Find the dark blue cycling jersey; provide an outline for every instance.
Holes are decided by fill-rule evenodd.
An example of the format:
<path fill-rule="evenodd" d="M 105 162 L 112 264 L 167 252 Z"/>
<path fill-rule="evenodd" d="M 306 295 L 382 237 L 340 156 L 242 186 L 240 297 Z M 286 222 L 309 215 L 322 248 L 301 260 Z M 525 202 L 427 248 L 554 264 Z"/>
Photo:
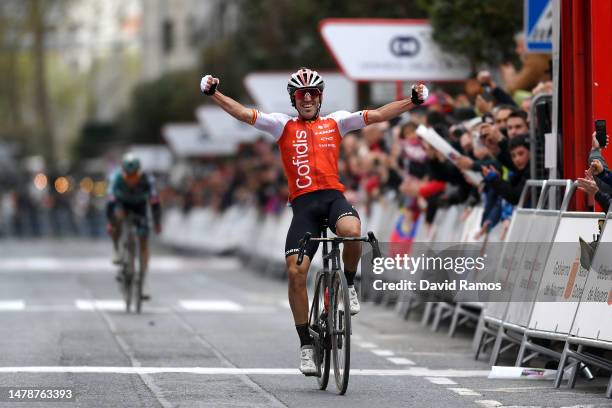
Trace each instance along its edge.
<path fill-rule="evenodd" d="M 122 172 L 119 168 L 110 175 L 107 192 L 108 196 L 106 211 L 107 218 L 112 224 L 115 220 L 115 212 L 116 208 L 120 208 L 126 211 L 135 213 L 146 218 L 147 214 L 147 205 L 150 204 L 155 225 L 159 226 L 161 221 L 161 208 L 158 194 L 155 185 L 155 180 L 153 176 L 144 172 L 134 176 L 138 178 L 129 184 Z"/>
<path fill-rule="evenodd" d="M 132 186 L 128 185 L 127 181 L 123 177 L 122 171 L 118 169 L 111 174 L 108 186 L 108 197 L 109 201 L 116 201 L 120 203 L 133 206 L 144 205 L 149 201 L 154 202 L 158 200 L 158 194 L 156 189 L 154 176 L 147 173 L 141 173 L 137 182 Z"/>

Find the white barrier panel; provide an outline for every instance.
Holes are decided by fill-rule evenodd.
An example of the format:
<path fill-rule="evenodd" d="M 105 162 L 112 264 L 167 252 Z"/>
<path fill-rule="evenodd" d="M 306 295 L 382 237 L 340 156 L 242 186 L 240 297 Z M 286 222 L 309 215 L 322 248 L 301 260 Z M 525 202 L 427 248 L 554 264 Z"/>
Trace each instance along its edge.
<path fill-rule="evenodd" d="M 250 254 L 255 241 L 253 238 L 259 231 L 259 221 L 257 211 L 254 207 L 246 207 L 248 208 L 241 207 L 243 214 L 235 229 L 236 233 L 236 248 L 243 254 Z"/>
<path fill-rule="evenodd" d="M 487 241 L 492 243 L 496 243 L 501 242 L 506 240 L 501 238 L 503 237 L 502 236 L 504 231 L 504 226 L 503 222 L 499 222 L 498 224 L 494 226 L 494 228 L 490 231 L 489 232 L 487 236 Z"/>
<path fill-rule="evenodd" d="M 471 209 L 469 214 L 463 223 L 463 227 L 460 234 L 459 238 L 459 242 L 466 243 L 472 243 L 482 241 L 482 239 L 476 239 L 475 237 L 480 230 L 481 226 L 482 217 L 484 213 L 484 209 L 481 205 L 471 208 Z M 459 216 L 461 218 L 464 211 L 465 211 L 465 207 L 463 207 Z"/>
<path fill-rule="evenodd" d="M 187 247 L 201 249 L 205 248 L 202 244 L 202 240 L 205 239 L 206 234 L 210 233 L 211 222 L 214 216 L 212 211 L 208 208 L 202 209 L 198 208 L 196 209 L 192 209 L 188 217 L 189 226 L 184 232 Z"/>
<path fill-rule="evenodd" d="M 584 286 L 588 272 L 580 264 L 580 246 L 577 237 L 582 237 L 585 241 L 590 242 L 594 234 L 598 233 L 598 219 L 605 216 L 601 213 L 563 213 L 560 222 L 546 265 L 538 291 L 537 297 L 538 301 L 534 305 L 529 325 L 529 329 L 567 334 L 570 330 L 580 298 L 581 290 Z M 562 245 L 554 245 L 559 242 Z"/>
<path fill-rule="evenodd" d="M 559 222 L 559 211 L 553 210 L 539 210 L 531 219 L 531 228 L 525 241 L 519 245 L 519 252 L 523 253 L 515 271 L 511 272 L 512 286 L 512 293 L 504 321 L 515 325 L 524 326 L 528 324 L 530 315 L 538 288 L 552 243 L 556 236 L 555 231 Z"/>
<path fill-rule="evenodd" d="M 457 242 L 460 237 L 459 236 L 462 230 L 456 226 L 460 225 L 460 218 L 464 207 L 460 206 L 453 206 L 443 209 L 438 209 L 435 216 L 434 221 L 432 225 L 434 229 L 432 239 L 433 242 Z"/>
<path fill-rule="evenodd" d="M 426 224 L 426 216 L 423 211 L 419 216 L 417 220 L 417 227 L 415 235 L 414 242 L 421 243 L 431 242 L 432 238 L 432 229 L 431 225 Z"/>
<path fill-rule="evenodd" d="M 379 224 L 372 230 L 377 238 L 381 242 L 386 242 L 390 241 L 391 235 L 395 227 L 397 221 L 401 215 L 401 211 L 395 202 L 386 200 L 382 200 L 378 202 L 382 213 L 379 218 Z M 370 229 L 366 230 L 370 232 Z"/>
<path fill-rule="evenodd" d="M 178 209 L 173 208 L 166 211 L 164 211 L 163 230 L 161 237 L 162 242 L 172 245 L 178 245 L 179 238 L 182 230 L 184 214 Z"/>
<path fill-rule="evenodd" d="M 588 275 L 582 296 L 570 334 L 578 337 L 612 342 L 612 253 L 609 249 L 612 242 L 612 224 L 609 218 L 600 239 L 600 249 L 596 250 L 591 269 Z"/>
<path fill-rule="evenodd" d="M 383 220 L 384 212 L 384 208 L 382 204 L 378 201 L 371 203 L 369 214 L 367 225 L 363 225 L 366 231 L 373 231 L 375 232 L 380 229 L 380 225 L 382 224 Z"/>
<path fill-rule="evenodd" d="M 516 270 L 522 256 L 522 248 L 521 243 L 527 241 L 532 224 L 531 222 L 535 213 L 534 209 L 517 208 L 514 212 L 506 239 L 507 243 L 502 250 L 501 259 L 496 268 L 494 282 L 502 282 L 502 291 L 499 298 L 509 300 L 512 292 L 512 285 L 509 279 L 513 270 Z M 499 320 L 504 319 L 508 306 L 508 302 L 488 302 L 485 307 L 485 312 L 486 316 Z"/>

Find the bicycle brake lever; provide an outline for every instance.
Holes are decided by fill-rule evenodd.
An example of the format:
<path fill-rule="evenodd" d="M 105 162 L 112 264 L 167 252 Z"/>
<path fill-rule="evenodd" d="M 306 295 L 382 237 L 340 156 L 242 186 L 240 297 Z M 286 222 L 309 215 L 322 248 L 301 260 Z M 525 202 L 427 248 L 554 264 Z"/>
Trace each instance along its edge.
<path fill-rule="evenodd" d="M 381 258 L 382 256 L 378 243 L 377 239 L 372 231 L 368 231 L 368 241 L 371 245 L 373 250 L 373 254 L 372 261 L 377 258 Z"/>
<path fill-rule="evenodd" d="M 300 241 L 299 244 L 299 249 L 297 263 L 298 266 L 302 264 L 306 245 L 307 245 L 310 239 L 312 234 L 308 231 Z"/>

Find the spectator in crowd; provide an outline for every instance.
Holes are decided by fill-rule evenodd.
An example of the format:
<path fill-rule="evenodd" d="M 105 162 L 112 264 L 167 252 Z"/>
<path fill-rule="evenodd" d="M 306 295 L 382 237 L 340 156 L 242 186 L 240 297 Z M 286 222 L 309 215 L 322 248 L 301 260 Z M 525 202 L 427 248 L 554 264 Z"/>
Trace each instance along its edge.
<path fill-rule="evenodd" d="M 506 121 L 507 135 L 510 140 L 518 136 L 530 133 L 529 132 L 529 127 L 527 118 L 528 116 L 526 112 L 522 110 L 516 110 L 508 116 Z"/>
<path fill-rule="evenodd" d="M 510 152 L 514 166 L 516 170 L 511 172 L 510 176 L 508 181 L 503 180 L 498 169 L 492 166 L 484 167 L 482 171 L 485 178 L 485 183 L 489 186 L 503 198 L 513 205 L 518 204 L 521 193 L 529 177 L 529 172 L 530 148 L 527 136 L 518 136 L 510 140 L 509 145 Z"/>
<path fill-rule="evenodd" d="M 589 158 L 589 167 L 585 172 L 585 177 L 577 179 L 577 184 L 579 189 L 589 194 L 594 196 L 595 201 L 601 206 L 604 211 L 608 211 L 612 198 L 612 175 L 602 154 L 599 143 L 596 137 L 596 132 L 592 133 L 592 149 Z"/>
<path fill-rule="evenodd" d="M 493 113 L 495 121 L 495 124 L 499 130 L 504 136 L 508 136 L 507 131 L 507 120 L 510 114 L 516 111 L 516 107 L 511 105 L 499 105 L 494 109 Z"/>

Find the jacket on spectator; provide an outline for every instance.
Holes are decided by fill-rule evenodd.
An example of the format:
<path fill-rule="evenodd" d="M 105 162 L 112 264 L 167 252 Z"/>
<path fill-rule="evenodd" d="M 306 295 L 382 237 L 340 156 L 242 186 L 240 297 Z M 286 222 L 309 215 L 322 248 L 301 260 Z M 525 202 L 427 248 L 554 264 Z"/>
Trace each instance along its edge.
<path fill-rule="evenodd" d="M 519 201 L 522 191 L 529 177 L 529 166 L 527 166 L 521 171 L 512 172 L 508 181 L 505 181 L 498 177 L 488 181 L 487 184 L 492 188 L 503 198 L 512 205 L 517 205 Z"/>

